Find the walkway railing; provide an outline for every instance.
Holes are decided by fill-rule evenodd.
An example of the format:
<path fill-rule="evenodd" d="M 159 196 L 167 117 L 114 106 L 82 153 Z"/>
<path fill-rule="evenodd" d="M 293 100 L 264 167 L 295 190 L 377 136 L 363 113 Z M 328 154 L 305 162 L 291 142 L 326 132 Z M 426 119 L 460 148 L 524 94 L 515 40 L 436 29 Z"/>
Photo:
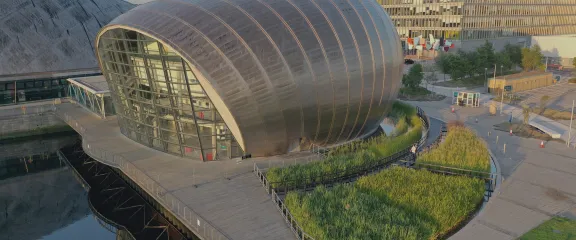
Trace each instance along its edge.
<path fill-rule="evenodd" d="M 309 240 L 314 240 L 314 238 L 309 235 L 305 232 L 304 231 L 298 223 L 296 219 L 293 217 L 288 208 L 287 208 L 282 200 L 274 190 L 272 190 L 271 194 L 272 200 L 275 204 L 275 205 L 281 213 L 286 222 L 288 223 L 290 228 L 294 233 L 297 237 L 299 239 L 304 240 L 308 239 Z"/>
<path fill-rule="evenodd" d="M 193 210 L 188 207 L 180 200 L 163 187 L 151 177 L 149 176 L 132 163 L 126 160 L 121 156 L 109 152 L 103 149 L 98 148 L 88 143 L 87 139 L 90 139 L 90 135 L 86 128 L 83 126 L 71 116 L 60 111 L 55 107 L 55 114 L 67 123 L 81 135 L 83 139 L 82 144 L 84 151 L 93 158 L 101 162 L 119 169 L 127 175 L 151 196 L 152 196 L 184 224 L 199 237 L 206 240 L 217 240 L 230 239 L 226 235 L 203 218 Z"/>
<path fill-rule="evenodd" d="M 425 140 L 426 140 L 430 130 L 430 122 L 429 118 L 425 113 L 420 107 L 416 107 L 417 111 L 417 115 L 421 120 L 423 124 L 423 134 L 421 139 L 422 140 L 418 142 L 418 146 L 421 147 L 424 143 L 425 145 Z M 331 148 L 322 147 L 314 144 L 312 144 L 310 148 L 310 151 L 316 154 L 321 158 L 323 158 L 327 156 L 331 149 Z M 348 141 L 350 142 L 339 145 L 340 147 L 342 146 L 351 145 L 357 142 L 355 141 Z M 350 150 L 355 152 L 355 149 Z"/>
<path fill-rule="evenodd" d="M 408 156 L 411 146 L 387 157 L 381 159 L 367 166 L 361 166 L 344 171 L 322 175 L 304 180 L 298 180 L 270 183 L 266 177 L 265 172 L 261 170 L 255 162 L 253 170 L 268 194 L 270 194 L 273 201 L 288 225 L 298 239 L 314 239 L 304 231 L 297 221 L 291 214 L 288 208 L 286 207 L 279 194 L 285 194 L 289 191 L 294 190 L 303 190 L 305 191 L 313 189 L 319 185 L 331 186 L 340 183 L 351 182 L 362 176 L 377 172 Z M 423 135 L 417 144 L 421 147 L 426 142 L 428 134 L 430 130 L 430 122 L 428 117 L 422 109 L 417 106 L 417 113 L 423 123 Z M 322 154 L 326 154 L 326 151 L 318 149 L 318 152 L 322 151 Z M 291 184 L 295 182 L 297 184 Z"/>
<path fill-rule="evenodd" d="M 88 198 L 88 205 L 91 210 L 94 214 L 94 218 L 106 229 L 113 233 L 117 232 L 115 229 L 125 230 L 128 235 L 126 236 L 132 239 L 136 239 L 131 232 L 127 230 L 124 226 L 117 224 L 114 221 L 110 220 L 104 216 L 98 211 L 94 207 L 89 197 Z M 86 191 L 86 192 L 90 192 L 91 187 L 90 186 L 78 171 L 64 154 L 61 150 L 57 150 L 57 154 L 60 159 L 65 162 L 65 164 L 73 170 L 75 178 L 80 182 L 82 186 Z"/>
<path fill-rule="evenodd" d="M 339 183 L 351 182 L 362 176 L 374 173 L 388 167 L 395 162 L 406 158 L 409 154 L 411 146 L 410 146 L 391 155 L 380 159 L 368 165 L 359 166 L 342 171 L 319 175 L 304 179 L 291 179 L 278 182 L 269 182 L 262 171 L 259 172 L 255 170 L 255 172 L 269 194 L 273 188 L 278 194 L 284 194 L 289 191 L 296 190 L 308 190 L 320 185 L 326 185 L 330 186 Z M 430 130 L 430 122 L 428 117 L 421 108 L 417 107 L 417 114 L 422 121 L 423 125 L 423 135 L 417 143 L 420 149 L 425 144 Z M 255 164 L 254 169 L 258 168 Z"/>
<path fill-rule="evenodd" d="M 486 197 L 485 201 L 488 201 L 497 186 L 497 182 L 499 175 L 494 173 L 489 172 L 485 172 L 472 170 L 446 166 L 416 162 L 402 161 L 398 161 L 397 165 L 411 168 L 416 169 L 423 169 L 432 172 L 445 175 L 462 176 L 484 180 L 486 184 Z"/>
<path fill-rule="evenodd" d="M 271 183 L 266 180 L 266 186 L 271 189 L 266 191 L 270 192 L 273 190 L 280 194 L 285 194 L 289 191 L 297 190 L 306 191 L 313 189 L 320 185 L 331 186 L 340 183 L 345 183 L 354 181 L 360 177 L 374 173 L 386 168 L 395 162 L 408 157 L 410 152 L 411 146 L 387 157 L 379 159 L 371 164 L 352 168 L 342 171 L 324 174 L 304 179 L 293 179 L 280 182 L 273 182 Z"/>

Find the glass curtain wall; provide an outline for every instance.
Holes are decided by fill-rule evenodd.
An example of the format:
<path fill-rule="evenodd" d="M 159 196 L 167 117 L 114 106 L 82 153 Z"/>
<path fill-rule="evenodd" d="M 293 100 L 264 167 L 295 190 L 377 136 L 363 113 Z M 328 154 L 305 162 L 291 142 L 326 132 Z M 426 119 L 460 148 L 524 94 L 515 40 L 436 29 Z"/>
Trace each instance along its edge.
<path fill-rule="evenodd" d="M 122 133 L 133 140 L 153 148 L 179 156 L 207 161 L 224 158 L 229 158 L 241 156 L 242 152 L 226 125 L 198 81 L 195 74 L 184 60 L 170 48 L 149 37 L 133 31 L 121 29 L 115 29 L 106 32 L 101 38 L 98 47 L 102 70 L 108 82 L 118 118 Z"/>
<path fill-rule="evenodd" d="M 105 119 L 108 115 L 109 116 L 115 115 L 115 111 L 111 101 L 111 97 L 106 94 L 100 93 L 96 94 L 89 91 L 75 84 L 71 83 L 68 87 L 68 96 L 78 103 L 94 113 Z"/>
<path fill-rule="evenodd" d="M 33 101 L 66 97 L 67 95 L 67 88 L 68 82 L 64 79 L 46 79 L 44 80 L 26 80 L 16 81 L 0 82 L 0 104 L 11 104 L 23 102 Z"/>

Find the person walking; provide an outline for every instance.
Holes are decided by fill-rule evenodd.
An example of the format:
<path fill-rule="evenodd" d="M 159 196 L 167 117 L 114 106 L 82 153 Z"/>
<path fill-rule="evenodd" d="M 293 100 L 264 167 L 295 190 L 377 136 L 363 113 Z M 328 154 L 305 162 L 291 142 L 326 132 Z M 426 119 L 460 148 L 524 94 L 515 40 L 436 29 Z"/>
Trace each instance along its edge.
<path fill-rule="evenodd" d="M 416 161 L 416 156 L 417 148 L 416 144 L 414 144 L 411 149 L 410 151 L 411 153 L 411 161 L 410 159 L 411 165 Z"/>

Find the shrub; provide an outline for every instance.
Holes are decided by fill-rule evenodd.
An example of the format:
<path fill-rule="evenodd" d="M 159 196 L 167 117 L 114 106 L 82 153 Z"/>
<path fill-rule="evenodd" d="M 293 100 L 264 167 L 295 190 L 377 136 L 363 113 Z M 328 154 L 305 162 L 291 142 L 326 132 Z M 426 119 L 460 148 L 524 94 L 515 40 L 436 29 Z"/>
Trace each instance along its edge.
<path fill-rule="evenodd" d="M 484 191 L 484 181 L 465 177 L 447 176 L 432 173 L 425 170 L 415 170 L 398 167 L 394 167 L 374 175 L 363 177 L 353 184 L 338 185 L 329 190 L 321 186 L 309 193 L 289 192 L 284 202 L 305 232 L 317 240 L 329 239 L 434 239 L 444 234 L 467 217 L 482 200 Z"/>

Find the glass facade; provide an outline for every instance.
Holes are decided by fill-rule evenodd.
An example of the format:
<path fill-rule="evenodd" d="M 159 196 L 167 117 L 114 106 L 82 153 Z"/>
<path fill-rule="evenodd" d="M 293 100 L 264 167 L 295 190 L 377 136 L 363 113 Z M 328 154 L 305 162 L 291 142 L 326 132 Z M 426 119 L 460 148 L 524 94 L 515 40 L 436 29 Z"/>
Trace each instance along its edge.
<path fill-rule="evenodd" d="M 400 37 L 416 37 L 420 35 L 427 37 L 431 34 L 437 38 L 444 37 L 448 39 L 466 40 L 483 39 L 490 39 L 506 37 L 541 35 L 560 35 L 576 33 L 576 0 L 462 0 L 458 1 L 452 0 L 379 0 L 391 17 L 397 28 Z"/>
<path fill-rule="evenodd" d="M 75 84 L 72 83 L 68 85 L 68 96 L 72 99 L 77 103 L 83 106 L 92 112 L 95 113 L 101 117 L 104 118 L 115 115 L 115 109 L 110 95 L 108 94 L 97 93 L 97 94 L 91 92 Z"/>
<path fill-rule="evenodd" d="M 123 29 L 113 29 L 103 33 L 98 44 L 98 52 L 103 73 L 108 82 L 122 133 L 133 140 L 161 151 L 184 157 L 208 161 L 226 157 L 237 157 L 243 155 L 241 150 L 219 114 L 199 83 L 195 74 L 185 61 L 170 48 L 151 38 L 137 32 Z"/>
<path fill-rule="evenodd" d="M 67 96 L 67 87 L 68 83 L 65 77 L 61 79 L 49 79 L 27 80 L 0 82 L 0 104 L 12 104 L 24 102 L 41 100 L 59 98 Z"/>

